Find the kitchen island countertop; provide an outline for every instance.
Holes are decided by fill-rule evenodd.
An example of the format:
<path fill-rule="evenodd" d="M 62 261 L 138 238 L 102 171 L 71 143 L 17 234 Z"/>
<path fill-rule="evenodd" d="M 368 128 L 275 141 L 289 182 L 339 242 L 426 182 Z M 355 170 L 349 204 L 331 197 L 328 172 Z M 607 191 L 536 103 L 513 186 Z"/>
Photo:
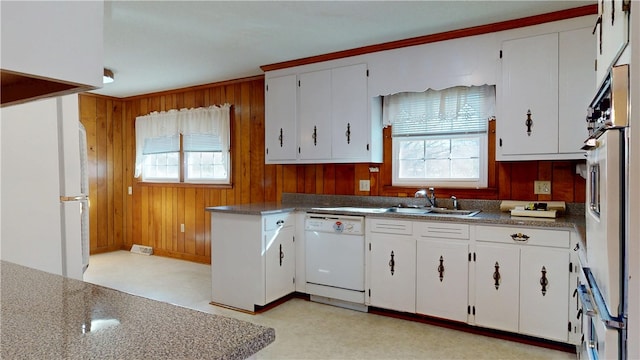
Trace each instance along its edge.
<path fill-rule="evenodd" d="M 275 330 L 270 328 L 235 319 L 205 313 L 124 293 L 119 291 L 1 261 L 1 338 L 0 357 L 8 359 L 244 359 L 254 354 L 275 340 Z"/>

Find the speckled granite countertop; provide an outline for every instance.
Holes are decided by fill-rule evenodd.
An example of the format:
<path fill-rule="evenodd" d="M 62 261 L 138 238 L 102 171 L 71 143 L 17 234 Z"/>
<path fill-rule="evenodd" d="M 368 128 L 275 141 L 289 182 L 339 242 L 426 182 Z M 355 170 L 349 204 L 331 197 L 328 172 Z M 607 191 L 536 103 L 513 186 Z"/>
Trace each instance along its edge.
<path fill-rule="evenodd" d="M 1 312 L 0 323 L 1 339 L 0 358 L 5 359 L 244 359 L 254 354 L 275 340 L 275 330 L 235 319 L 205 313 L 124 293 L 119 291 L 1 261 Z"/>
<path fill-rule="evenodd" d="M 251 215 L 261 215 L 274 213 L 294 211 L 301 211 L 328 214 L 353 215 L 363 215 L 373 217 L 400 218 L 405 219 L 472 223 L 476 224 L 525 226 L 569 229 L 574 230 L 584 239 L 585 218 L 584 213 L 584 204 L 567 204 L 567 212 L 554 219 L 526 217 L 512 217 L 509 213 L 500 211 L 500 201 L 488 200 L 471 200 L 459 199 L 459 205 L 460 209 L 478 209 L 483 210 L 479 214 L 469 217 L 422 214 L 416 215 L 388 212 L 355 212 L 347 210 L 336 210 L 335 207 L 359 207 L 376 209 L 398 205 L 415 205 L 424 203 L 424 199 L 370 196 L 315 195 L 283 193 L 282 203 L 261 203 L 231 206 L 210 207 L 205 210 L 212 212 L 221 212 Z M 451 207 L 450 199 L 439 199 L 438 206 Z M 333 208 L 328 210 L 322 208 Z"/>

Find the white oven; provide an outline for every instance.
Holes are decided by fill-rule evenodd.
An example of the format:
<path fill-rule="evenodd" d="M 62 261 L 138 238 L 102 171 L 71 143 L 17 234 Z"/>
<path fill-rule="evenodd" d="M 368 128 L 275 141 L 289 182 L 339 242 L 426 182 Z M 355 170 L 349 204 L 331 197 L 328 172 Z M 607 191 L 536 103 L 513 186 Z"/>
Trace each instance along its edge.
<path fill-rule="evenodd" d="M 365 257 L 364 218 L 360 216 L 345 216 L 314 214 L 307 214 L 305 221 L 305 240 L 306 288 L 311 300 L 349 308 L 366 312 L 365 297 L 364 261 Z"/>
<path fill-rule="evenodd" d="M 585 338 L 582 354 L 590 359 L 626 359 L 626 336 L 627 260 L 626 252 L 628 237 L 627 233 L 628 151 L 628 112 L 629 72 L 628 65 L 613 67 L 591 105 L 588 118 L 590 134 L 590 138 L 585 142 L 587 151 L 587 202 L 585 218 L 586 224 L 586 252 L 587 262 L 579 290 L 585 316 L 583 326 Z"/>

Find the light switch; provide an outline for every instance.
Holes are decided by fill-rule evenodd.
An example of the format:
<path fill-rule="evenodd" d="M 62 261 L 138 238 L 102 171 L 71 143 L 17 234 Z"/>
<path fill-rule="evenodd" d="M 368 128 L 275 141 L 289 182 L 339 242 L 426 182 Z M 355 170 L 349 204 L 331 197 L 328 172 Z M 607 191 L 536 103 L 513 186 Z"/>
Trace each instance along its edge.
<path fill-rule="evenodd" d="M 370 180 L 360 180 L 359 183 L 359 191 L 370 191 Z"/>
<path fill-rule="evenodd" d="M 542 194 L 547 195 L 551 194 L 551 182 L 549 181 L 534 181 L 534 194 Z"/>

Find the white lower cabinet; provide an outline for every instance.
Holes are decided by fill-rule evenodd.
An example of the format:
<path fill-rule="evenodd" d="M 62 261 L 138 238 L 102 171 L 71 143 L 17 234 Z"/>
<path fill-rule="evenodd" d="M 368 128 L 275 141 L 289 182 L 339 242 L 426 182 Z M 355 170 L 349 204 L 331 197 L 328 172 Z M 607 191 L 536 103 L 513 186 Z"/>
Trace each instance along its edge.
<path fill-rule="evenodd" d="M 520 333 L 566 342 L 568 338 L 568 303 L 567 290 L 569 286 L 569 254 L 566 249 L 531 247 L 525 247 L 521 249 L 520 270 L 520 320 L 519 329 Z"/>
<path fill-rule="evenodd" d="M 416 278 L 416 313 L 463 322 L 467 322 L 469 260 L 469 225 L 461 224 L 421 222 L 414 225 L 419 237 L 417 241 L 416 265 L 417 269 Z"/>
<path fill-rule="evenodd" d="M 294 227 L 285 227 L 265 232 L 263 242 L 266 246 L 265 261 L 265 303 L 269 303 L 295 291 L 295 285 L 294 281 L 295 275 L 295 263 Z"/>
<path fill-rule="evenodd" d="M 409 221 L 378 219 L 367 219 L 366 227 L 367 231 L 369 278 L 368 305 L 399 311 L 415 313 L 416 305 L 415 299 L 416 287 L 416 240 L 413 236 L 412 223 Z"/>
<path fill-rule="evenodd" d="M 529 335 L 562 342 L 569 342 L 569 281 L 571 269 L 569 248 L 570 236 L 569 231 L 480 226 L 476 226 L 475 265 L 475 298 L 470 300 L 473 304 L 476 325 Z"/>
<path fill-rule="evenodd" d="M 295 291 L 295 261 L 294 228 L 295 220 L 293 212 L 268 215 L 249 215 L 214 212 L 212 216 L 211 264 L 212 274 L 212 301 L 217 304 L 254 312 L 256 305 L 262 306 Z"/>
<path fill-rule="evenodd" d="M 475 254 L 475 298 L 474 307 L 476 324 L 481 326 L 514 332 L 518 332 L 519 306 L 518 300 L 519 286 L 519 250 L 516 246 L 497 244 L 477 244 Z"/>

